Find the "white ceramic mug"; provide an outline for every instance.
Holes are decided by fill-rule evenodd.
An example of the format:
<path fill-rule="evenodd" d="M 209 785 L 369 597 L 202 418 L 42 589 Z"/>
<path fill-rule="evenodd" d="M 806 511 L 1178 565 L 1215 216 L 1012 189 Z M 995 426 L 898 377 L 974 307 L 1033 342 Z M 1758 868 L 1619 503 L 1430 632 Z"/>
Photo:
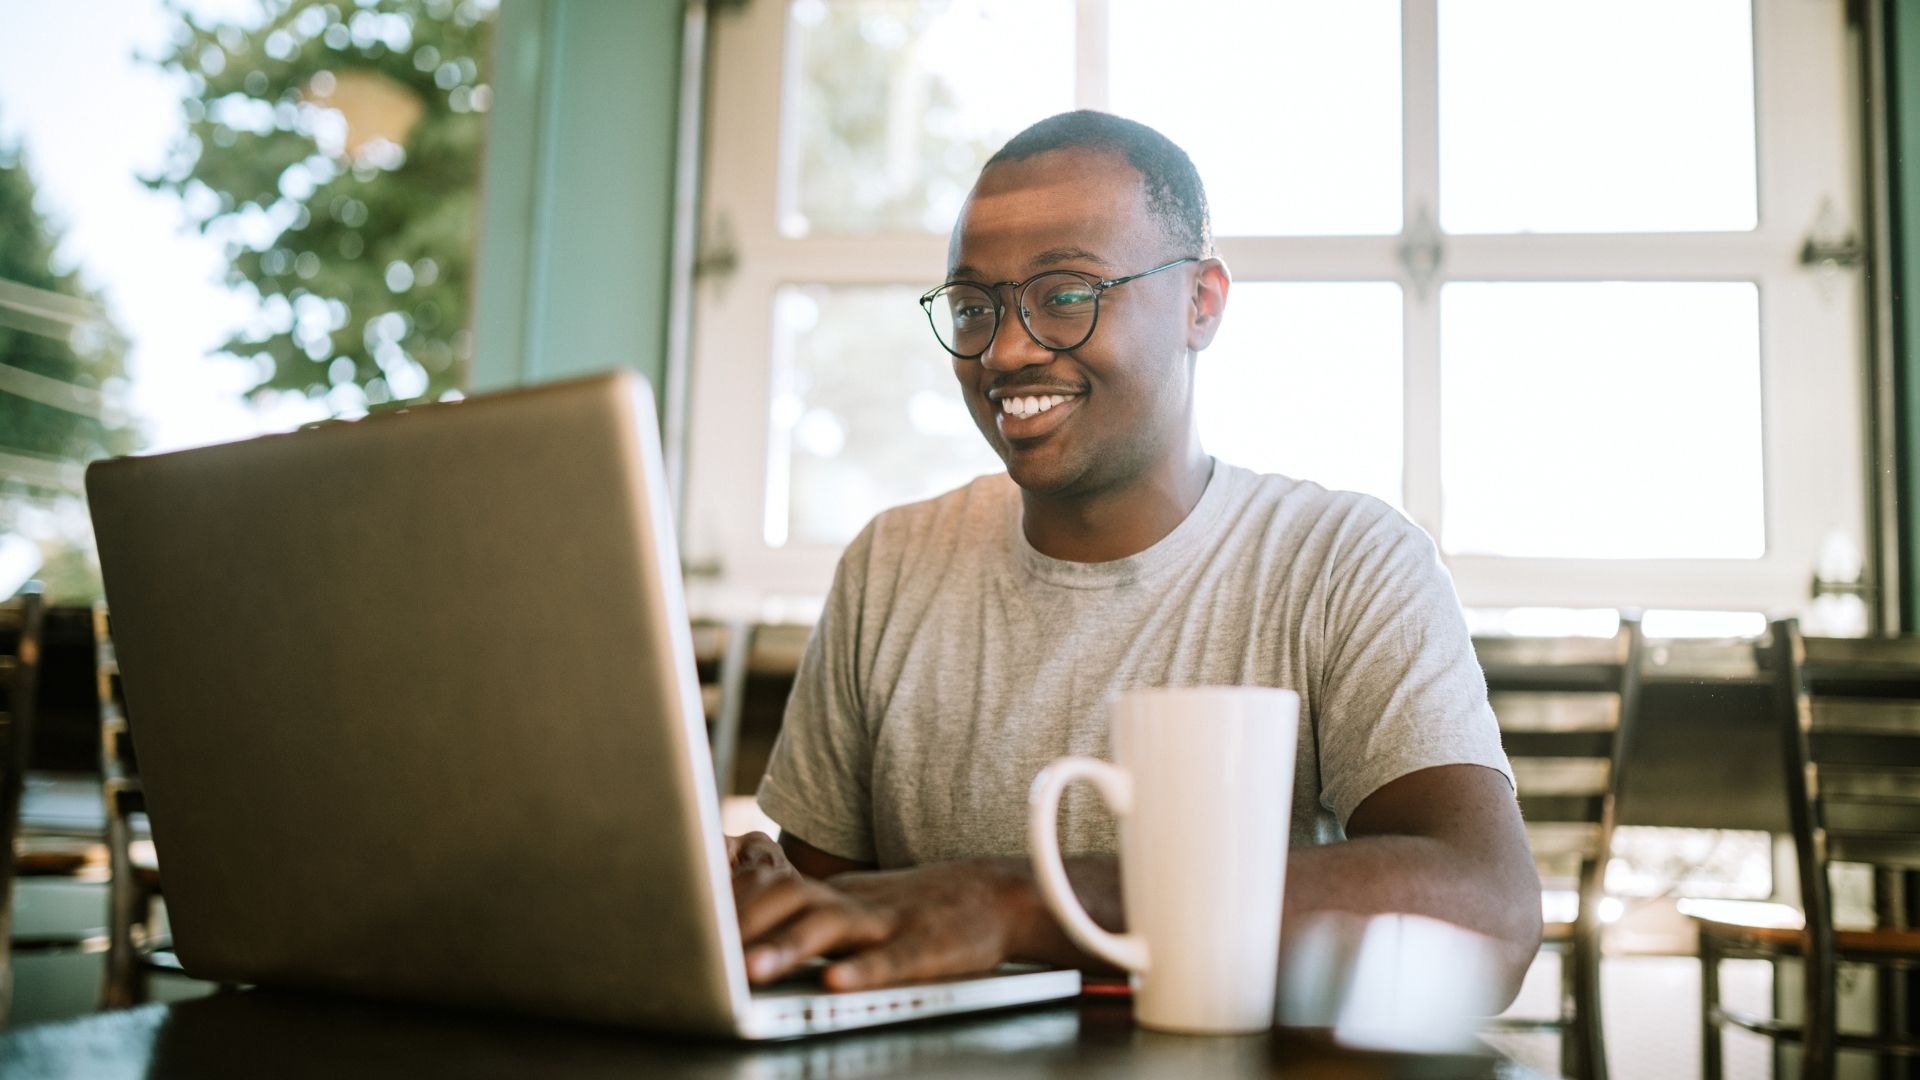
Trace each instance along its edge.
<path fill-rule="evenodd" d="M 1038 774 L 1030 794 L 1029 839 L 1036 880 L 1051 911 L 1078 946 L 1133 973 L 1135 1016 L 1141 1025 L 1167 1031 L 1220 1034 L 1264 1031 L 1272 1023 L 1300 699 L 1293 691 L 1250 687 L 1139 689 L 1116 695 L 1109 703 L 1114 764 L 1084 757 L 1060 758 Z M 1058 805 L 1066 785 L 1081 778 L 1093 783 L 1118 817 L 1121 887 L 1130 932 L 1115 936 L 1094 923 L 1073 894 L 1061 861 L 1057 833 Z"/>

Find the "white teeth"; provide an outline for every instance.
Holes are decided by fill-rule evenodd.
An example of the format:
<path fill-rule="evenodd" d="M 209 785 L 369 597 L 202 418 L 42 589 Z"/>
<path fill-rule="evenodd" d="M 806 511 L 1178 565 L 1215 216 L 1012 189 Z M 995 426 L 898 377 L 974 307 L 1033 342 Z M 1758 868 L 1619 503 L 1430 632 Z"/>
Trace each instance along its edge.
<path fill-rule="evenodd" d="M 1050 395 L 1042 397 L 1010 397 L 1001 400 L 1003 412 L 1014 417 L 1029 417 L 1052 409 L 1068 400 L 1067 395 Z"/>

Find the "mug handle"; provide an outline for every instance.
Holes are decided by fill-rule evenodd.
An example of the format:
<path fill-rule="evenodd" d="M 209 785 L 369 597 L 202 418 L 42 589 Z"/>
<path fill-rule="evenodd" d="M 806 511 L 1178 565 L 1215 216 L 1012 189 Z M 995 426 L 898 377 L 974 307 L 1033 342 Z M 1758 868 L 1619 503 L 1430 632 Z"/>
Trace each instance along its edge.
<path fill-rule="evenodd" d="M 1149 953 L 1146 939 L 1135 933 L 1117 935 L 1097 926 L 1076 897 L 1064 869 L 1057 836 L 1058 806 L 1066 786 L 1076 780 L 1091 781 L 1117 816 L 1132 812 L 1132 777 L 1121 768 L 1097 759 L 1075 756 L 1058 759 L 1037 775 L 1029 796 L 1029 842 L 1035 879 L 1044 901 L 1067 934 L 1079 947 L 1124 969 L 1141 974 L 1149 968 Z"/>

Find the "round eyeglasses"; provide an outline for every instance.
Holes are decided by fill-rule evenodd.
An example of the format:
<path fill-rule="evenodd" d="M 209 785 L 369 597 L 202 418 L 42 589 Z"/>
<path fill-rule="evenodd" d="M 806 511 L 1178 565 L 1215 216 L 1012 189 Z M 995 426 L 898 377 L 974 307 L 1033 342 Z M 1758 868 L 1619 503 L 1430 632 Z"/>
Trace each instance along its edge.
<path fill-rule="evenodd" d="M 1034 342 L 1053 352 L 1076 350 L 1090 340 L 1097 322 L 1100 298 L 1106 290 L 1199 259 L 1189 255 L 1135 274 L 1103 280 L 1077 271 L 1056 270 L 1043 272 L 1021 282 L 982 283 L 961 281 L 948 282 L 923 295 L 919 300 L 941 345 L 957 359 L 975 359 L 983 355 L 994 339 L 1006 308 L 999 302 L 1000 289 L 1011 289 L 1020 322 Z"/>

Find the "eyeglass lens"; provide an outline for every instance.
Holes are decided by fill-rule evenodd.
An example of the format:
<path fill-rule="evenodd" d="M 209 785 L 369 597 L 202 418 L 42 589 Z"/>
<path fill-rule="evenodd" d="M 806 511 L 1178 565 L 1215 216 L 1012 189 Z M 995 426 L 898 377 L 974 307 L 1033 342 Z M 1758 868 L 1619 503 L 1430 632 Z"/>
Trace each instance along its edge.
<path fill-rule="evenodd" d="M 1027 283 L 1015 300 L 1023 321 L 1033 338 L 1048 349 L 1065 350 L 1081 346 L 1092 333 L 1100 292 L 1085 278 L 1068 272 L 1043 274 Z M 934 308 L 934 327 L 947 349 L 964 356 L 982 354 L 991 341 L 998 322 L 997 301 L 993 291 L 979 285 L 951 284 L 938 294 Z"/>

